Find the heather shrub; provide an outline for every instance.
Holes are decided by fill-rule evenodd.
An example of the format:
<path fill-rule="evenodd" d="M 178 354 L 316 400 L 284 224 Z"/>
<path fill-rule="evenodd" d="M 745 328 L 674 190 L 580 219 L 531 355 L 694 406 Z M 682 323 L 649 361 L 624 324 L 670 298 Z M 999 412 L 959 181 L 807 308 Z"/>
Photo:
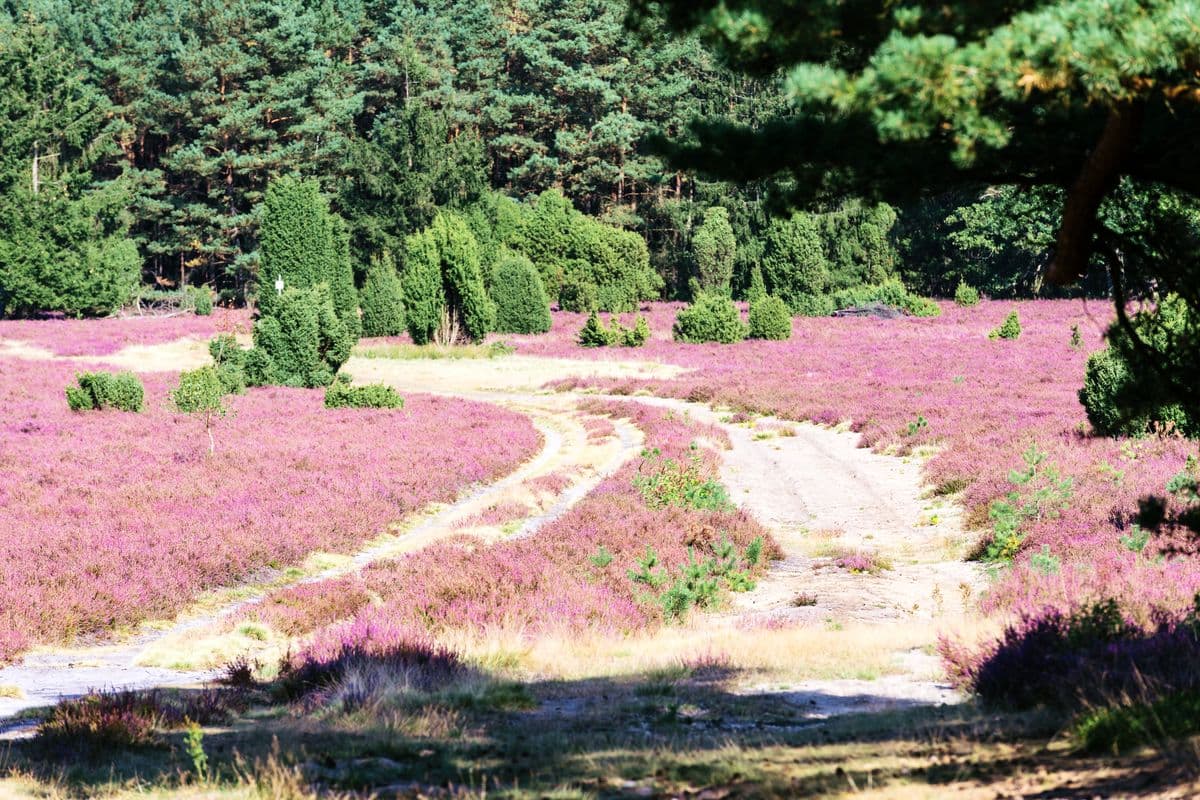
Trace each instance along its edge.
<path fill-rule="evenodd" d="M 140 379 L 131 372 L 114 373 L 100 372 L 76 374 L 77 385 L 67 387 L 66 394 L 68 405 L 73 411 L 99 410 L 108 408 L 131 412 L 140 412 L 144 404 L 144 388 Z"/>
<path fill-rule="evenodd" d="M 792 332 L 792 319 L 787 305 L 779 298 L 767 295 L 751 300 L 749 310 L 749 337 L 757 339 L 780 340 L 790 339 Z"/>
<path fill-rule="evenodd" d="M 365 705 L 373 696 L 385 691 L 397 692 L 408 690 L 431 692 L 445 687 L 466 675 L 468 671 L 454 652 L 435 644 L 426 634 L 381 622 L 376 624 L 359 619 L 354 622 L 327 629 L 298 654 L 286 656 L 281 660 L 276 689 L 287 700 L 304 700 L 307 705 L 322 704 L 334 698 L 340 700 L 344 711 L 352 711 Z"/>
<path fill-rule="evenodd" d="M 1119 322 L 1110 327 L 1108 347 L 1089 356 L 1083 385 L 1078 395 L 1094 428 L 1103 435 L 1142 435 L 1155 428 L 1173 429 L 1189 436 L 1200 436 L 1200 401 L 1186 406 L 1179 402 L 1180 394 L 1167 386 L 1166 376 L 1183 384 L 1189 379 L 1181 376 L 1193 375 L 1198 361 L 1194 351 L 1200 341 L 1200 316 L 1191 311 L 1184 300 L 1172 295 L 1162 300 L 1156 308 L 1138 313 L 1130 323 L 1148 354 L 1141 352 Z"/>
<path fill-rule="evenodd" d="M 368 337 L 399 336 L 405 329 L 403 287 L 391 254 L 386 251 L 370 260 L 360 295 L 362 334 Z"/>
<path fill-rule="evenodd" d="M 954 683 L 971 691 L 989 705 L 1017 709 L 1041 706 L 1070 710 L 1108 705 L 1123 698 L 1152 699 L 1176 692 L 1200 690 L 1200 622 L 1194 609 L 1182 614 L 1163 615 L 1144 627 L 1125 617 L 1118 602 L 1111 599 L 1068 612 L 1054 609 L 1035 615 L 1027 615 L 1007 627 L 999 640 L 972 651 L 943 640 L 940 648 Z"/>
<path fill-rule="evenodd" d="M 334 310 L 328 289 L 322 284 L 310 289 L 286 289 L 273 306 L 273 314 L 261 318 L 255 325 L 253 333 L 256 355 L 246 357 L 245 370 L 250 383 L 256 385 L 284 385 L 310 388 L 329 385 L 338 369 L 349 357 L 353 342 Z"/>
<path fill-rule="evenodd" d="M 747 333 L 746 325 L 742 321 L 738 309 L 728 297 L 720 294 L 709 293 L 701 295 L 689 306 L 678 312 L 673 328 L 674 338 L 678 341 L 697 343 L 706 342 L 733 343 L 743 340 Z"/>
<path fill-rule="evenodd" d="M 538 334 L 548 332 L 551 326 L 550 302 L 539 273 L 526 256 L 507 253 L 500 258 L 494 271 L 491 298 L 496 308 L 496 320 L 494 328 L 498 332 L 524 334 Z"/>
<path fill-rule="evenodd" d="M 972 307 L 978 305 L 980 301 L 979 291 L 961 279 L 956 288 L 954 296 L 954 300 L 957 305 L 964 307 Z"/>
<path fill-rule="evenodd" d="M 1006 318 L 1001 325 L 989 333 L 989 339 L 1001 339 L 1010 340 L 1019 338 L 1022 331 L 1017 311 L 1012 311 Z"/>
<path fill-rule="evenodd" d="M 155 695 L 126 691 L 114 692 L 93 692 L 76 699 L 64 700 L 55 706 L 48 717 L 38 726 L 38 739 L 86 747 L 119 749 L 142 747 L 157 744 L 166 716 Z"/>
<path fill-rule="evenodd" d="M 392 387 L 382 384 L 359 386 L 352 386 L 342 381 L 335 381 L 325 391 L 324 402 L 325 408 L 373 408 L 396 409 L 403 408 L 404 400 Z"/>

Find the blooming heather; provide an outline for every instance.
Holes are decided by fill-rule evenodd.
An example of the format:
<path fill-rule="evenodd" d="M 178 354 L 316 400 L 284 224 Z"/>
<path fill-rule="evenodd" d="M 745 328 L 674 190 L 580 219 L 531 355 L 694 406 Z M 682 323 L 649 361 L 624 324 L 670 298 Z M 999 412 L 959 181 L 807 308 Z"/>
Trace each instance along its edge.
<path fill-rule="evenodd" d="M 51 351 L 60 356 L 94 356 L 109 355 L 131 345 L 163 344 L 187 337 L 206 340 L 221 332 L 248 333 L 252 327 L 248 310 L 218 308 L 209 316 L 186 314 L 169 317 L 115 317 L 85 320 L 59 318 L 32 320 L 0 320 L 0 340 L 19 340 Z"/>
<path fill-rule="evenodd" d="M 633 461 L 598 486 L 574 508 L 530 537 L 485 545 L 469 537 L 442 542 L 399 559 L 375 563 L 362 570 L 360 586 L 383 600 L 382 605 L 364 605 L 352 624 L 371 631 L 387 626 L 436 632 L 452 629 L 478 632 L 501 627 L 528 631 L 633 631 L 662 623 L 661 611 L 651 598 L 642 597 L 627 573 L 649 546 L 674 573 L 688 558 L 690 546 L 701 552 L 726 536 L 741 549 L 761 535 L 767 543 L 767 557 L 779 553 L 764 529 L 743 511 L 701 511 L 673 506 L 652 510 L 632 483 L 638 467 Z M 647 445 L 660 448 L 666 458 L 689 458 L 689 445 L 695 438 L 725 442 L 723 431 L 643 404 L 594 401 L 586 405 L 589 411 L 629 417 L 645 433 Z M 717 455 L 703 449 L 698 458 L 706 477 L 716 476 Z M 591 557 L 604 547 L 613 557 L 600 567 Z M 262 620 L 272 623 L 272 611 L 266 607 Z"/>
<path fill-rule="evenodd" d="M 1145 554 L 1136 554 L 1121 545 L 1142 496 L 1159 493 L 1195 446 L 1179 439 L 1117 440 L 1093 437 L 1077 397 L 1088 353 L 1099 348 L 1114 313 L 1106 301 L 986 301 L 970 309 L 943 302 L 941 317 L 929 319 L 797 318 L 790 342 L 749 341 L 734 345 L 687 345 L 669 341 L 676 304 L 656 304 L 644 313 L 654 333 L 645 348 L 612 354 L 577 348 L 572 339 L 583 315 L 556 313 L 551 333 L 544 337 L 507 337 L 520 352 L 554 357 L 648 359 L 691 368 L 675 379 L 576 379 L 559 382 L 560 388 L 593 387 L 624 395 L 639 390 L 728 406 L 734 409 L 826 424 L 849 422 L 867 447 L 904 453 L 929 444 L 938 449 L 924 469 L 929 483 L 945 492 L 962 489 L 969 523 L 986 530 L 990 502 L 1011 490 L 1009 471 L 1022 466 L 1021 453 L 1035 443 L 1074 485 L 1069 507 L 1059 516 L 1027 523 L 1025 548 L 988 597 L 989 607 L 1028 610 L 1049 606 L 1065 608 L 1113 594 L 1130 599 L 1145 614 L 1153 606 L 1179 607 L 1200 589 L 1200 565 L 1192 558 L 1157 561 L 1153 541 Z M 1020 340 L 989 340 L 987 333 L 1018 309 L 1024 329 Z M 1029 554 L 1041 552 L 1044 544 L 1062 565 L 1050 576 L 1030 565 Z M 1072 326 L 1078 326 L 1083 346 L 1072 347 Z"/>
<path fill-rule="evenodd" d="M 194 419 L 168 411 L 166 398 L 175 375 L 146 375 L 147 410 L 136 415 L 102 411 L 80 416 L 69 411 L 62 393 L 77 365 L 0 359 L 0 652 L 0 662 L 27 646 L 176 613 L 199 590 L 239 582 L 263 568 L 296 562 L 315 550 L 347 551 L 378 533 L 390 522 L 428 503 L 451 501 L 464 486 L 505 475 L 537 449 L 541 438 L 525 417 L 486 404 L 414 394 L 402 410 L 324 409 L 320 391 L 268 387 L 227 399 L 232 413 L 217 424 L 215 455 L 210 457 L 201 426 Z"/>

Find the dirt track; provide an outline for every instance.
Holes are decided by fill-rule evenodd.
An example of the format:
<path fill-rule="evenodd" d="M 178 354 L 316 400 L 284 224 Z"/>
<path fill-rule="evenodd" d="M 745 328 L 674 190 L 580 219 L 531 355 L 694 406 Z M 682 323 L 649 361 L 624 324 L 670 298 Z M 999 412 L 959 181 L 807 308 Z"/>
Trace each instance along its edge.
<path fill-rule="evenodd" d="M 857 435 L 809 425 L 761 419 L 734 425 L 710 408 L 675 400 L 635 396 L 630 399 L 671 408 L 723 426 L 733 445 L 724 454 L 723 478 L 734 501 L 750 509 L 772 532 L 786 554 L 752 592 L 737 596 L 733 607 L 708 620 L 707 625 L 747 627 L 759 624 L 868 625 L 885 635 L 896 625 L 919 628 L 919 639 L 932 643 L 939 628 L 960 618 L 982 581 L 977 568 L 962 561 L 963 537 L 956 508 L 930 506 L 923 493 L 917 462 L 874 454 L 857 446 Z M 309 578 L 329 577 L 462 531 L 462 522 L 499 501 L 517 501 L 531 509 L 518 531 L 526 536 L 565 511 L 639 450 L 641 433 L 623 421 L 614 435 L 598 441 L 588 437 L 576 408 L 579 396 L 539 391 L 545 382 L 574 375 L 643 376 L 676 374 L 678 368 L 642 362 L 592 362 L 512 356 L 494 359 L 432 360 L 352 359 L 345 368 L 357 382 L 387 382 L 403 392 L 440 393 L 497 403 L 529 415 L 544 435 L 544 450 L 510 476 L 430 514 Z M 207 676 L 205 671 L 172 672 L 176 650 L 189 649 L 188 662 L 196 664 L 196 641 L 232 611 L 255 599 L 253 595 L 189 615 L 116 646 L 30 654 L 25 663 L 0 671 L 0 686 L 19 686 L 25 697 L 0 700 L 0 720 L 22 709 L 100 686 L 187 685 Z M 926 648 L 896 652 L 897 672 L 882 679 L 804 681 L 786 688 L 814 716 L 954 699 L 935 678 L 938 667 Z M 203 355 L 187 340 L 155 348 L 141 347 L 96 360 L 146 371 L 191 368 Z M 866 551 L 891 567 L 876 574 L 855 573 L 835 565 L 838 555 Z M 532 496 L 526 485 L 530 479 L 549 474 L 570 474 L 570 485 L 558 492 Z M 5 342 L 0 354 L 28 358 L 54 357 L 37 350 Z M 495 529 L 473 531 L 487 537 L 513 534 Z"/>

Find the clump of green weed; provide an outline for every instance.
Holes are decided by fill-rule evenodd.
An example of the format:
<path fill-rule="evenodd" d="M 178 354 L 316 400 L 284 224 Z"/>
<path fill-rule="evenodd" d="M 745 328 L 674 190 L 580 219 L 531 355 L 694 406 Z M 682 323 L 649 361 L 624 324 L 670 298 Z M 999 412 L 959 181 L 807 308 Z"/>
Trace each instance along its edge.
<path fill-rule="evenodd" d="M 1008 481 L 1015 487 L 1003 498 L 994 500 L 989 509 L 989 516 L 993 522 L 993 534 L 984 556 L 987 561 L 1010 563 L 1024 541 L 1025 533 L 1021 528 L 1028 522 L 1035 522 L 1048 518 L 1056 518 L 1067 508 L 1072 494 L 1073 480 L 1062 476 L 1055 465 L 1046 463 L 1047 455 L 1034 444 L 1021 455 L 1026 467 L 1021 470 L 1011 470 Z"/>
<path fill-rule="evenodd" d="M 638 475 L 633 480 L 649 507 L 658 509 L 673 505 L 696 510 L 729 511 L 733 508 L 724 486 L 710 477 L 706 477 L 703 463 L 696 446 L 693 442 L 688 460 L 680 461 L 663 457 L 658 448 L 642 450 Z"/>

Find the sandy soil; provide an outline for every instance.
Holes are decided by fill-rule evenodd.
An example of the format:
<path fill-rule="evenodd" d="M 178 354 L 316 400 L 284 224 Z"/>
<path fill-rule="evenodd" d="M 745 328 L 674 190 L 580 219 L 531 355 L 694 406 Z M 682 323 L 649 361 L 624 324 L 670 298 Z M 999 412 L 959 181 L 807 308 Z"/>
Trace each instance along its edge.
<path fill-rule="evenodd" d="M 676 409 L 722 426 L 730 435 L 733 448 L 723 452 L 723 478 L 734 501 L 747 507 L 770 529 L 785 553 L 753 591 L 736 596 L 730 609 L 706 618 L 705 626 L 752 628 L 759 626 L 877 626 L 881 638 L 898 625 L 906 627 L 905 646 L 896 652 L 894 670 L 878 679 L 803 681 L 771 688 L 814 717 L 957 699 L 935 676 L 939 670 L 930 649 L 939 631 L 964 619 L 983 578 L 976 566 L 961 561 L 966 542 L 957 508 L 925 499 L 917 461 L 877 455 L 859 447 L 855 433 L 761 418 L 750 424 L 730 424 L 718 410 L 676 400 L 622 397 Z M 502 501 L 528 505 L 528 518 L 514 526 L 472 526 L 469 531 L 487 538 L 535 534 L 537 527 L 565 511 L 640 449 L 641 433 L 623 421 L 612 438 L 592 441 L 581 423 L 577 395 L 540 391 L 545 382 L 571 376 L 641 377 L 677 375 L 679 368 L 651 363 L 544 359 L 516 355 L 492 359 L 405 360 L 353 358 L 345 367 L 358 383 L 384 381 L 404 392 L 439 393 L 495 402 L 529 415 L 544 434 L 543 452 L 510 476 L 397 529 L 350 558 L 337 558 L 305 579 L 334 576 L 463 531 L 463 521 Z M 23 665 L 0 671 L 0 686 L 19 686 L 25 697 L 0 700 L 0 716 L 99 686 L 187 685 L 206 674 L 165 672 L 163 666 L 206 666 L 230 655 L 221 624 L 230 613 L 263 594 L 251 592 L 223 602 L 209 598 L 196 612 L 118 647 L 32 654 Z M 203 342 L 184 340 L 167 345 L 129 348 L 111 356 L 82 358 L 137 370 L 178 369 L 204 364 Z M 838 554 L 869 551 L 891 567 L 876 574 L 856 574 L 835 565 Z M 550 474 L 571 476 L 570 486 L 558 494 L 530 492 L 528 480 Z M 31 358 L 55 358 L 50 352 L 4 341 L 2 354 Z M 751 694 L 764 688 L 748 683 L 737 690 Z M 914 625 L 922 645 L 913 647 Z"/>

